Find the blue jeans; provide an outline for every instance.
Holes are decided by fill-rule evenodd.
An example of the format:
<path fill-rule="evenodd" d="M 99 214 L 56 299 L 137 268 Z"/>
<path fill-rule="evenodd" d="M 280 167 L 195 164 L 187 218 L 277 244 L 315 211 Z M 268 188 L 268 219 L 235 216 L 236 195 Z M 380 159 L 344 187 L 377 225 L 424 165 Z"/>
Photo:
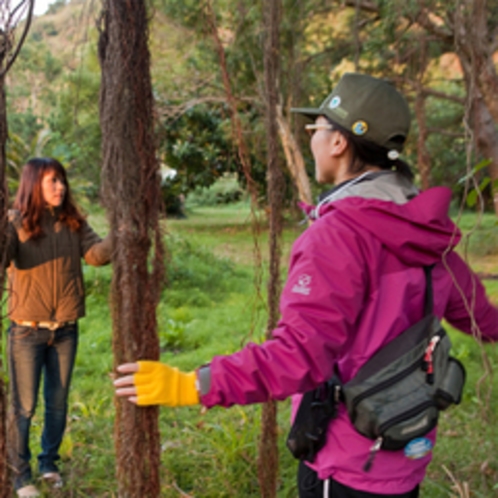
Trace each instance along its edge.
<path fill-rule="evenodd" d="M 45 328 L 32 328 L 11 323 L 8 332 L 8 354 L 11 394 L 9 457 L 15 474 L 14 488 L 18 489 L 32 481 L 32 475 L 30 463 L 31 455 L 29 447 L 29 432 L 32 418 L 35 412 L 41 378 L 44 375 L 43 397 L 45 405 L 44 424 L 41 441 L 42 451 L 38 457 L 40 473 L 58 471 L 56 462 L 60 457 L 58 453 L 66 426 L 67 402 L 71 377 L 76 355 L 78 340 L 78 324 L 69 325 L 52 331 Z"/>

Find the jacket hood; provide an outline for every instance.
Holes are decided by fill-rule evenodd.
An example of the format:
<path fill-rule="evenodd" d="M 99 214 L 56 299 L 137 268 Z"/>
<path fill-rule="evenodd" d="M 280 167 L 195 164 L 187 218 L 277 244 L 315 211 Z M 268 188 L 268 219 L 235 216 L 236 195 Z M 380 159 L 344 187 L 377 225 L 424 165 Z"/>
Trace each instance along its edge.
<path fill-rule="evenodd" d="M 323 216 L 330 212 L 334 212 L 346 223 L 358 227 L 368 232 L 381 241 L 383 245 L 399 259 L 410 266 L 431 265 L 441 260 L 444 253 L 455 247 L 461 238 L 460 231 L 448 216 L 449 205 L 451 200 L 451 190 L 443 187 L 435 187 L 421 193 L 403 204 L 377 199 L 352 196 L 328 203 L 319 215 Z"/>

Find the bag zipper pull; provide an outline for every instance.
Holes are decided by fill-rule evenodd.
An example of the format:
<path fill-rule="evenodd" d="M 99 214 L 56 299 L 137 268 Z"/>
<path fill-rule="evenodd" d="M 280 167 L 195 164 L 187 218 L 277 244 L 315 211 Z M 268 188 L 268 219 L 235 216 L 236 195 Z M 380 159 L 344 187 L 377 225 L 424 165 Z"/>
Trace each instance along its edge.
<path fill-rule="evenodd" d="M 341 392 L 341 387 L 340 385 L 336 385 L 335 387 L 334 394 L 334 400 L 335 404 L 338 404 L 340 402 Z"/>
<path fill-rule="evenodd" d="M 370 449 L 370 454 L 368 459 L 365 464 L 364 463 L 363 469 L 365 472 L 369 472 L 372 466 L 374 460 L 377 453 L 381 448 L 383 440 L 383 438 L 382 437 L 378 437 Z"/>
<path fill-rule="evenodd" d="M 424 370 L 426 371 L 426 375 L 427 383 L 433 384 L 434 380 L 433 356 L 433 353 L 440 339 L 440 335 L 435 335 L 431 340 L 429 344 L 426 349 L 424 357 Z"/>

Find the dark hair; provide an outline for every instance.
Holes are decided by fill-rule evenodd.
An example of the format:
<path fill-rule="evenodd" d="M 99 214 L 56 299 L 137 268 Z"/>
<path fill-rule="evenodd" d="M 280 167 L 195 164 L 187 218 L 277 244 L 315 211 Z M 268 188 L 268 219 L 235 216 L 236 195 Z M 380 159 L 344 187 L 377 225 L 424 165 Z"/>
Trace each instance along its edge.
<path fill-rule="evenodd" d="M 21 175 L 20 184 L 14 201 L 13 208 L 19 210 L 21 215 L 23 227 L 32 239 L 36 239 L 44 235 L 41 224 L 43 214 L 46 209 L 46 204 L 43 197 L 42 186 L 42 180 L 46 173 L 53 171 L 64 183 L 66 190 L 62 204 L 58 211 L 58 220 L 66 225 L 73 231 L 78 231 L 84 221 L 84 217 L 79 210 L 73 200 L 67 178 L 66 171 L 60 162 L 51 158 L 31 158 L 23 167 Z"/>
<path fill-rule="evenodd" d="M 324 116 L 333 126 L 337 130 L 344 135 L 351 147 L 352 153 L 352 159 L 349 168 L 349 173 L 361 173 L 367 165 L 376 166 L 385 170 L 393 170 L 393 169 L 411 181 L 414 179 L 414 175 L 409 165 L 404 161 L 398 158 L 393 160 L 388 157 L 388 149 L 356 135 Z M 406 137 L 399 135 L 390 139 L 400 144 L 404 143 Z"/>

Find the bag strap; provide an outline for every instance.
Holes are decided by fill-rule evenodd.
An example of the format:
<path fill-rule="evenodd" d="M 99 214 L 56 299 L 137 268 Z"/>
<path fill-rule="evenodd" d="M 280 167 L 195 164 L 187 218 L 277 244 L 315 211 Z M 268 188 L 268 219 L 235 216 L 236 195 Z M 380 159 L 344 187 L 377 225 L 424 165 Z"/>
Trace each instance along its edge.
<path fill-rule="evenodd" d="M 424 271 L 426 279 L 426 288 L 424 306 L 424 316 L 427 316 L 433 313 L 433 296 L 432 273 L 432 269 L 434 268 L 434 264 L 430 266 L 424 266 Z"/>

